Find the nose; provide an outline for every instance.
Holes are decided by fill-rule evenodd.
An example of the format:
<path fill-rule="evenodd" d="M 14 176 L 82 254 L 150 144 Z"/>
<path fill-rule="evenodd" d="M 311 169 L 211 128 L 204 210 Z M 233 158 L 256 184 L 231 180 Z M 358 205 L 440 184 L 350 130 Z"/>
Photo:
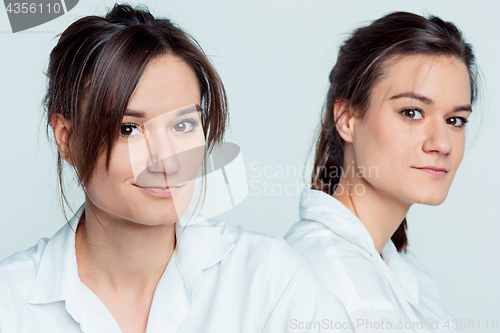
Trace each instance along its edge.
<path fill-rule="evenodd" d="M 146 137 L 146 142 L 149 152 L 148 171 L 152 173 L 163 173 L 166 175 L 172 175 L 180 169 L 180 163 L 175 149 L 167 134 L 163 133 L 146 132 L 145 139 Z"/>
<path fill-rule="evenodd" d="M 452 144 L 449 135 L 448 130 L 448 125 L 441 119 L 434 119 L 429 122 L 426 134 L 426 138 L 423 144 L 423 150 L 428 153 L 432 153 L 435 152 L 440 154 L 447 155 L 452 152 Z"/>

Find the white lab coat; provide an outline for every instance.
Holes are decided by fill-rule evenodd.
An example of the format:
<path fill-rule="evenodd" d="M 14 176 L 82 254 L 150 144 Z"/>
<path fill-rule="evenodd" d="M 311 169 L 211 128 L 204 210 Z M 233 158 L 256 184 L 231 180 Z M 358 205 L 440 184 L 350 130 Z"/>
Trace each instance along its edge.
<path fill-rule="evenodd" d="M 150 333 L 181 332 L 215 332 L 219 333 L 264 332 L 341 332 L 329 329 L 294 329 L 310 322 L 317 322 L 327 319 L 335 321 L 347 321 L 347 315 L 338 301 L 324 295 L 320 279 L 300 256 L 288 246 L 283 239 L 249 231 L 223 222 L 208 220 L 199 217 L 184 228 L 177 222 L 176 230 L 178 245 L 156 288 L 151 307 L 146 332 Z M 96 295 L 79 280 L 75 250 L 75 235 L 67 223 L 50 239 L 42 238 L 35 247 L 13 255 L 0 263 L 0 333 L 52 333 L 61 332 L 115 333 L 122 332 L 112 315 Z M 84 204 L 70 221 L 72 228 L 76 230 Z"/>
<path fill-rule="evenodd" d="M 301 194 L 300 209 L 300 221 L 293 225 L 285 236 L 285 240 L 308 261 L 319 274 L 333 295 L 339 298 L 349 315 L 356 332 L 455 332 L 453 318 L 445 311 L 435 282 L 411 250 L 399 253 L 390 239 L 382 249 L 382 258 L 376 249 L 373 240 L 365 226 L 350 210 L 334 197 L 318 190 L 305 189 Z"/>

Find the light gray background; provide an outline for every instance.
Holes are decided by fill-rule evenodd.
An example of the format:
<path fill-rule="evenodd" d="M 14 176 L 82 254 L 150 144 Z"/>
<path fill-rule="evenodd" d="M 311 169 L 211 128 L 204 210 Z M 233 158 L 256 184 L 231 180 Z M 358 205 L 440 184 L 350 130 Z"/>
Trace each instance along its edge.
<path fill-rule="evenodd" d="M 500 206 L 498 202 L 500 143 L 498 100 L 500 89 L 500 28 L 497 23 L 500 4 L 496 1 L 289 1 L 268 0 L 236 1 L 179 0 L 175 1 L 143 1 L 154 15 L 170 17 L 197 39 L 215 64 L 226 86 L 230 103 L 231 128 L 227 140 L 240 144 L 247 169 L 250 193 L 246 200 L 234 209 L 219 217 L 252 230 L 282 236 L 298 218 L 299 187 L 310 177 L 294 176 L 290 168 L 296 169 L 305 165 L 327 88 L 327 76 L 334 63 L 339 44 L 352 29 L 393 11 L 402 10 L 423 14 L 434 14 L 456 23 L 474 46 L 480 67 L 484 75 L 482 99 L 475 107 L 468 132 L 466 153 L 446 201 L 438 207 L 415 205 L 408 214 L 410 245 L 438 283 L 447 309 L 458 319 L 489 321 L 500 320 L 500 241 Z M 25 32 L 12 34 L 5 11 L 0 10 L 0 74 L 1 113 L 3 122 L 1 151 L 0 230 L 0 260 L 35 244 L 39 238 L 52 236 L 65 222 L 58 205 L 56 182 L 55 150 L 46 140 L 40 102 L 44 93 L 46 67 L 50 51 L 56 42 L 55 35 L 61 32 L 76 19 L 86 15 L 101 15 L 115 2 L 82 0 L 75 8 L 61 17 Z M 263 181 L 273 186 L 275 194 L 286 185 L 293 194 L 265 195 Z M 82 197 L 76 189 L 72 196 L 75 210 L 82 201 Z M 272 177 L 256 176 L 266 168 Z M 291 174 L 276 175 L 280 168 L 288 169 Z M 262 194 L 256 195 L 258 187 Z"/>

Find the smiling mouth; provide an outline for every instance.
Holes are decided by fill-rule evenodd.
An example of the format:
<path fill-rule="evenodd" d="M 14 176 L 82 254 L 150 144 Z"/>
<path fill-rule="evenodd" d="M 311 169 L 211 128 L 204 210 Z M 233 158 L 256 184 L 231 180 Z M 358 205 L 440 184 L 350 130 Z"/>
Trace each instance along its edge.
<path fill-rule="evenodd" d="M 153 186 L 143 187 L 135 184 L 133 185 L 137 187 L 140 189 L 145 193 L 158 198 L 166 198 L 171 197 L 182 188 L 185 184 L 168 186 Z"/>
<path fill-rule="evenodd" d="M 169 189 L 180 188 L 184 186 L 184 184 L 180 185 L 162 186 L 142 186 L 135 184 L 133 185 L 136 186 L 140 188 L 147 189 L 157 189 L 162 190 Z"/>
<path fill-rule="evenodd" d="M 434 178 L 441 179 L 443 179 L 446 175 L 448 171 L 443 169 L 435 168 L 416 168 L 415 166 L 415 169 L 420 170 L 424 172 L 430 176 Z"/>

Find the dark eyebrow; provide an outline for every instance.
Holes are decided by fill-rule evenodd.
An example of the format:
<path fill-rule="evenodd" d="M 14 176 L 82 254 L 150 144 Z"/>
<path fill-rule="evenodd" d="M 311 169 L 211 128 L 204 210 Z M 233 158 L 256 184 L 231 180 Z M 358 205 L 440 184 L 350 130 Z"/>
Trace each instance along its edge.
<path fill-rule="evenodd" d="M 197 104 L 195 104 L 194 107 L 192 106 L 187 107 L 182 109 L 178 112 L 176 114 L 177 117 L 184 115 L 195 112 L 202 111 L 201 107 Z"/>
<path fill-rule="evenodd" d="M 435 102 L 433 100 L 429 98 L 419 94 L 412 92 L 406 92 L 394 96 L 389 99 L 391 100 L 401 98 L 411 98 L 416 99 L 428 105 L 432 104 Z M 472 108 L 470 104 L 469 105 L 465 105 L 457 107 L 452 111 L 454 112 L 464 111 L 468 111 L 472 112 Z"/>
<path fill-rule="evenodd" d="M 194 108 L 190 106 L 182 109 L 176 114 L 176 116 L 180 116 L 194 112 L 198 111 L 202 111 L 201 107 L 197 104 L 196 105 L 195 103 Z M 139 118 L 143 118 L 145 117 L 145 113 L 141 111 L 132 110 L 130 109 L 126 109 L 124 115 L 125 116 L 129 116 Z"/>
<path fill-rule="evenodd" d="M 419 94 L 412 92 L 406 92 L 394 96 L 389 99 L 391 100 L 401 98 L 411 98 L 416 99 L 428 105 L 433 104 L 433 100 L 429 98 Z"/>
<path fill-rule="evenodd" d="M 128 109 L 127 108 L 123 116 L 129 116 L 139 118 L 143 118 L 145 117 L 145 113 L 141 111 L 137 111 Z"/>
<path fill-rule="evenodd" d="M 453 111 L 455 112 L 464 111 L 468 111 L 472 112 L 472 108 L 471 105 L 463 105 L 465 106 L 460 106 L 455 108 Z"/>

